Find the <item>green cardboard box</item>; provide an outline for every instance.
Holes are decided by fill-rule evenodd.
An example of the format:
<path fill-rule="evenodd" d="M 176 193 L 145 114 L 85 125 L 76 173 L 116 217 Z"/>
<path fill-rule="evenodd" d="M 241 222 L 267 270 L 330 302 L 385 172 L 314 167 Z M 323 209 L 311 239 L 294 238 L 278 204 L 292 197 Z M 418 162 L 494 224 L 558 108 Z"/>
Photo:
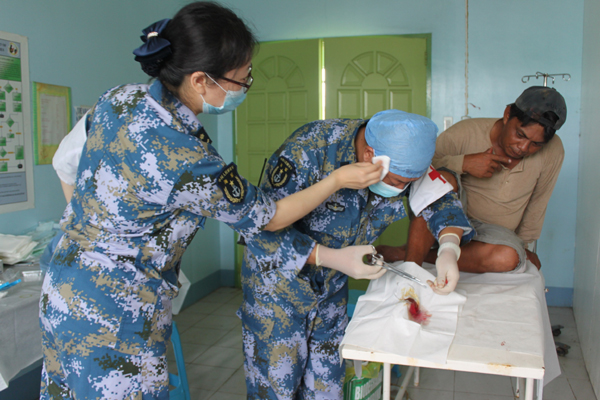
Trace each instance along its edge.
<path fill-rule="evenodd" d="M 373 363 L 371 362 L 362 366 L 362 377 L 358 378 L 356 377 L 353 366 L 347 366 L 346 371 L 346 377 L 344 385 L 344 400 L 382 400 L 383 374 L 382 363 Z"/>

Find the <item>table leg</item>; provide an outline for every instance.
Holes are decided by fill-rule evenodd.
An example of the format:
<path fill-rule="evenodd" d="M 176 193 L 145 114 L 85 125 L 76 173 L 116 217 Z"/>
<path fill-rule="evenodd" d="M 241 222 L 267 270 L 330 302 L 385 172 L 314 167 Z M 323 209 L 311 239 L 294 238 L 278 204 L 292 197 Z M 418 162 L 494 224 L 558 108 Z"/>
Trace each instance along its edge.
<path fill-rule="evenodd" d="M 398 392 L 395 398 L 395 400 L 402 400 L 403 397 L 405 393 L 410 379 L 416 367 L 417 368 L 419 367 L 410 366 L 406 372 L 406 373 Z"/>
<path fill-rule="evenodd" d="M 521 394 L 521 391 L 524 387 L 524 378 L 517 377 L 516 380 L 515 398 L 520 398 Z"/>
<path fill-rule="evenodd" d="M 420 367 L 415 367 L 415 371 L 414 382 L 415 387 L 418 387 L 420 383 Z"/>
<path fill-rule="evenodd" d="M 353 360 L 354 369 L 355 371 L 355 376 L 358 378 L 356 379 L 361 379 L 362 377 L 362 361 L 360 360 Z"/>
<path fill-rule="evenodd" d="M 391 386 L 391 368 L 390 363 L 383 363 L 384 370 L 383 371 L 383 400 L 390 400 Z"/>
<path fill-rule="evenodd" d="M 526 378 L 525 389 L 525 400 L 533 400 L 534 386 L 534 379 L 532 378 Z"/>
<path fill-rule="evenodd" d="M 536 399 L 538 400 L 542 400 L 543 398 L 543 388 L 544 384 L 543 383 L 543 379 L 538 379 L 540 380 L 536 380 L 537 386 L 537 392 Z"/>

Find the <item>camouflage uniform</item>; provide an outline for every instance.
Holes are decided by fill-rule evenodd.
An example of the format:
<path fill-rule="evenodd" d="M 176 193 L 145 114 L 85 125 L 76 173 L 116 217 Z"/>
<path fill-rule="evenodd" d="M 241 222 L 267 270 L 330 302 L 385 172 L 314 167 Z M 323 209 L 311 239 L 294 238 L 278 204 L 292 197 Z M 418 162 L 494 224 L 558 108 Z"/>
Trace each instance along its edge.
<path fill-rule="evenodd" d="M 347 276 L 335 270 L 305 264 L 316 242 L 334 248 L 373 243 L 386 227 L 406 215 L 401 196 L 384 198 L 367 190 L 342 189 L 331 196 L 307 216 L 291 226 L 278 232 L 263 232 L 252 237 L 245 237 L 247 244 L 242 271 L 244 301 L 240 310 L 243 326 L 243 339 L 248 399 L 341 399 L 344 370 L 339 358 L 338 349 L 348 321 L 346 314 L 347 294 Z M 298 129 L 270 159 L 262 188 L 280 198 L 301 190 L 319 181 L 341 166 L 357 161 L 354 139 L 364 120 L 327 120 L 310 123 Z M 443 227 L 456 226 L 469 231 L 470 227 L 455 193 L 449 193 L 422 212 L 436 238 Z"/>
<path fill-rule="evenodd" d="M 222 221 L 247 236 L 256 233 L 270 221 L 275 211 L 275 202 L 237 175 L 235 164 L 225 165 L 195 115 L 156 81 L 150 85 L 128 85 L 112 89 L 102 96 L 91 112 L 86 123 L 88 137 L 78 170 L 75 193 L 61 221 L 65 233 L 49 265 L 40 302 L 40 321 L 43 338 L 44 364 L 42 378 L 41 399 L 169 399 L 166 345 L 171 333 L 171 300 L 177 293 L 178 264 L 186 248 L 207 217 Z"/>

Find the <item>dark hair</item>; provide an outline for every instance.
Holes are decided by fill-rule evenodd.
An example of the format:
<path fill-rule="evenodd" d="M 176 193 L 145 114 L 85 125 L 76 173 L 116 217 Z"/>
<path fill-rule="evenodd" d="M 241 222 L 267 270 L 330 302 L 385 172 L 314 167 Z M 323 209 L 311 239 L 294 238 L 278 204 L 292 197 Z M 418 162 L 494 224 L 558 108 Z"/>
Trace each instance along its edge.
<path fill-rule="evenodd" d="M 556 130 L 551 127 L 541 123 L 535 119 L 525 113 L 521 110 L 514 103 L 509 105 L 510 107 L 509 116 L 509 120 L 515 117 L 520 121 L 522 126 L 527 126 L 536 123 L 541 125 L 544 129 L 544 142 L 546 143 L 552 139 L 555 134 Z M 560 118 L 552 111 L 547 111 L 541 116 L 548 120 L 553 124 Z"/>
<path fill-rule="evenodd" d="M 249 62 L 252 58 L 256 42 L 254 35 L 240 18 L 230 10 L 218 4 L 210 2 L 194 2 L 182 8 L 167 25 L 160 35 L 171 43 L 172 54 L 164 59 L 147 63 L 142 63 L 142 69 L 151 76 L 156 77 L 162 82 L 179 88 L 184 76 L 199 71 L 205 72 L 214 77 L 221 77 L 230 71 L 241 67 Z"/>

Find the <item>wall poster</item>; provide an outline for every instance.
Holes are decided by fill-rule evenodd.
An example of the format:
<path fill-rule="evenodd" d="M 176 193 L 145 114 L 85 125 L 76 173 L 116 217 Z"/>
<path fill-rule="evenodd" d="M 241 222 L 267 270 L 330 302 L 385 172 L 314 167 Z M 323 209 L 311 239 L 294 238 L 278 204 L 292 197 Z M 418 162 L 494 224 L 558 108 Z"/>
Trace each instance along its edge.
<path fill-rule="evenodd" d="M 33 128 L 34 160 L 36 165 L 45 164 L 52 164 L 52 159 L 60 143 L 72 128 L 71 97 L 71 89 L 68 87 L 42 83 L 32 82 L 33 102 Z"/>
<path fill-rule="evenodd" d="M 16 211 L 33 208 L 34 204 L 32 142 L 30 120 L 30 97 L 27 37 L 0 31 L 0 213 Z"/>

